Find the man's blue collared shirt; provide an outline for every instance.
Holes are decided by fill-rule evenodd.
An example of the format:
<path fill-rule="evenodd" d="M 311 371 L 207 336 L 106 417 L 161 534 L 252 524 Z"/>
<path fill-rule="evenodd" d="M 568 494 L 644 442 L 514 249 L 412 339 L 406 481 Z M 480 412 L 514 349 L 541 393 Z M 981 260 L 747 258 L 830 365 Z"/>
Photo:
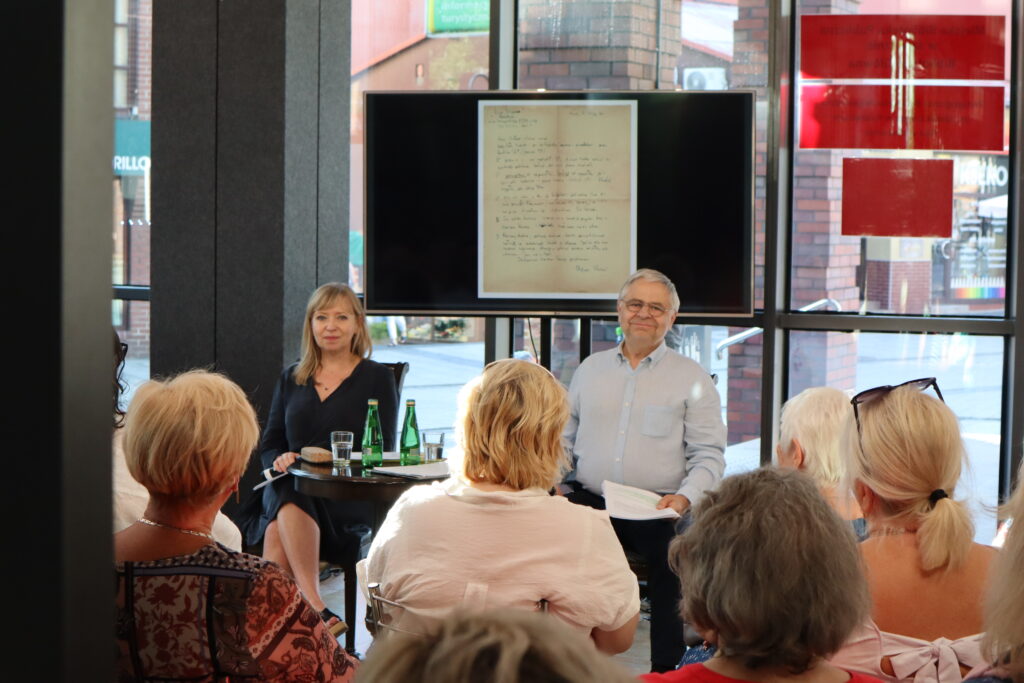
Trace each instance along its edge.
<path fill-rule="evenodd" d="M 577 370 L 570 385 L 571 416 L 562 440 L 573 456 L 577 480 L 589 491 L 600 494 L 602 481 L 608 480 L 665 494 L 679 493 L 695 504 L 722 478 L 726 432 L 721 415 L 721 402 L 711 377 L 698 363 L 671 350 L 663 342 L 633 369 L 619 347 L 590 355 Z"/>

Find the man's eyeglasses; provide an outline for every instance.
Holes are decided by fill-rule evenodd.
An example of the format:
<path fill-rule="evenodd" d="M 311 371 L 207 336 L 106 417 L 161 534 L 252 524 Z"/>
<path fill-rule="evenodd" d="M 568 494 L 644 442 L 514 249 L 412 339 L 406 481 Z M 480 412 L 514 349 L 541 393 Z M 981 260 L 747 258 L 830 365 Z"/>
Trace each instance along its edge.
<path fill-rule="evenodd" d="M 657 303 L 651 303 L 636 299 L 622 301 L 625 308 L 632 314 L 638 314 L 646 307 L 652 317 L 659 318 L 666 314 L 668 310 L 665 306 Z"/>
<path fill-rule="evenodd" d="M 883 398 L 889 395 L 893 390 L 904 387 L 909 387 L 921 392 L 926 391 L 929 387 L 933 387 L 939 399 L 944 402 L 942 394 L 934 377 L 911 380 L 897 385 L 886 385 L 868 389 L 857 394 L 850 400 L 853 407 L 859 439 L 861 435 L 861 424 L 858 406 L 866 404 Z M 860 448 L 863 450 L 863 443 Z"/>

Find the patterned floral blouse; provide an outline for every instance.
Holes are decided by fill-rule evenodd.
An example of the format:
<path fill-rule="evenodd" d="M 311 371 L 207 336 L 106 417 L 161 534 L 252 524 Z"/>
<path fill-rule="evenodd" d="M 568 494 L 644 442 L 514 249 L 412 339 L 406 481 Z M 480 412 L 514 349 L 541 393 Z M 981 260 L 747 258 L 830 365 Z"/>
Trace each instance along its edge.
<path fill-rule="evenodd" d="M 293 580 L 274 564 L 251 555 L 235 552 L 218 544 L 205 546 L 193 554 L 143 562 L 126 562 L 116 564 L 118 681 L 183 681 L 196 682 L 257 681 L 348 682 L 355 676 L 355 661 L 337 644 L 314 609 L 304 600 Z"/>

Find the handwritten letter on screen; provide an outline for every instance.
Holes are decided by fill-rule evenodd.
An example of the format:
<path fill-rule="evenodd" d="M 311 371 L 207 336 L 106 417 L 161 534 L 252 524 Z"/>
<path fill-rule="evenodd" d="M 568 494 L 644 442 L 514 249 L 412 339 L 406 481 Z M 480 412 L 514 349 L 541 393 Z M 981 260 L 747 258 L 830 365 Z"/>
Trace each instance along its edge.
<path fill-rule="evenodd" d="M 479 297 L 576 298 L 613 298 L 635 265 L 636 180 L 636 102 L 564 100 L 530 103 L 493 100 L 480 102 L 479 191 Z"/>

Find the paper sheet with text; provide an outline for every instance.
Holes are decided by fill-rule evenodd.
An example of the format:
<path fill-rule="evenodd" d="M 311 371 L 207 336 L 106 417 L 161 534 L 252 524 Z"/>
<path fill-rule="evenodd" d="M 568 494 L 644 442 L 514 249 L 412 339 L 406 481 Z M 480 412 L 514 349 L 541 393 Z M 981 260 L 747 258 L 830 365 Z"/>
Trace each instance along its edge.
<path fill-rule="evenodd" d="M 679 514 L 671 508 L 655 509 L 656 504 L 663 496 L 657 493 L 604 480 L 602 484 L 602 491 L 605 498 L 606 508 L 611 517 L 632 520 L 669 519 L 679 519 Z"/>

